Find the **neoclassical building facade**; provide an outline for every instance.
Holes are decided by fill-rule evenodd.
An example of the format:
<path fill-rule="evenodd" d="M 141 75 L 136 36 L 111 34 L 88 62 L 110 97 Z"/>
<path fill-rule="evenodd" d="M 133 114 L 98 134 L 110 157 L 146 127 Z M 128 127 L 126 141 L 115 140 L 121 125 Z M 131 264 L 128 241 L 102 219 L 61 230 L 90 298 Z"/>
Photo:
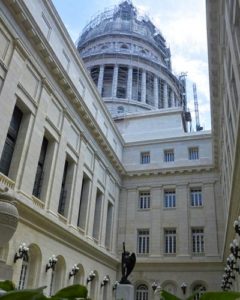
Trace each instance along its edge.
<path fill-rule="evenodd" d="M 123 2 L 112 11 L 94 20 L 84 29 L 76 48 L 51 1 L 42 0 L 4 1 L 0 2 L 0 182 L 0 191 L 7 187 L 14 195 L 20 217 L 17 230 L 10 242 L 0 250 L 0 278 L 12 279 L 19 289 L 46 285 L 46 295 L 53 294 L 59 289 L 75 282 L 87 285 L 90 298 L 94 300 L 115 299 L 114 283 L 121 278 L 120 261 L 123 241 L 128 250 L 137 254 L 137 264 L 130 278 L 134 286 L 136 300 L 153 298 L 152 286 L 154 282 L 178 296 L 183 297 L 181 285 L 187 283 L 186 297 L 195 291 L 219 290 L 224 266 L 222 255 L 226 252 L 225 240 L 234 230 L 226 231 L 225 195 L 221 190 L 223 185 L 216 159 L 219 139 L 208 131 L 188 132 L 190 116 L 187 110 L 184 76 L 177 77 L 172 74 L 170 53 L 161 34 L 150 21 L 139 18 L 135 9 L 130 2 Z M 20 258 L 14 260 L 15 254 L 19 252 L 19 247 L 28 247 L 28 259 Z M 215 132 L 223 129 L 213 123 Z M 232 207 L 234 213 L 232 219 L 238 214 Z M 50 264 L 56 261 L 55 268 Z M 76 275 L 72 270 L 78 268 Z M 213 0 L 209 5 L 214 6 Z"/>

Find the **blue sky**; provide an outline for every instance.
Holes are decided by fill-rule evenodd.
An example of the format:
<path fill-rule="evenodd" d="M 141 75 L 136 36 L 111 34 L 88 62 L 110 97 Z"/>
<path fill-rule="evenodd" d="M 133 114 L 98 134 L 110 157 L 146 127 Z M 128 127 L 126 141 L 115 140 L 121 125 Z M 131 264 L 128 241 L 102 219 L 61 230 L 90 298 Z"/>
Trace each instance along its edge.
<path fill-rule="evenodd" d="M 172 54 L 172 66 L 175 74 L 179 74 L 186 71 L 188 82 L 187 86 L 188 90 L 188 106 L 191 110 L 193 122 L 193 129 L 195 126 L 195 118 L 193 97 L 192 88 L 192 83 L 195 82 L 197 86 L 198 97 L 200 117 L 200 122 L 204 129 L 211 129 L 210 115 L 209 92 L 208 72 L 207 49 L 206 27 L 205 8 L 205 0 L 133 0 L 132 3 L 139 11 L 141 15 L 148 15 L 155 25 L 162 33 L 166 40 Z M 84 27 L 92 18 L 105 9 L 113 6 L 119 4 L 119 1 L 109 0 L 52 0 L 70 35 L 75 42 Z"/>

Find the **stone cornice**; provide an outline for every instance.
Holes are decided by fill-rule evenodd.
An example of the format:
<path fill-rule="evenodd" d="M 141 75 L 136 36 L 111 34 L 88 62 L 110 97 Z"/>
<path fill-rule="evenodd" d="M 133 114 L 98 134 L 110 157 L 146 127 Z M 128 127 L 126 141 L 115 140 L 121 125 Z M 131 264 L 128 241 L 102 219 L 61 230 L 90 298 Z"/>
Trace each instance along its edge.
<path fill-rule="evenodd" d="M 63 68 L 60 62 L 49 45 L 45 38 L 25 6 L 25 3 L 19 0 L 5 0 L 5 4 L 10 8 L 16 20 L 25 31 L 32 45 L 39 54 L 48 67 L 48 69 L 58 83 L 67 98 L 82 118 L 83 121 L 94 137 L 100 147 L 106 155 L 118 173 L 123 174 L 125 173 L 124 167 L 112 148 L 110 144 L 98 125 L 78 91 L 71 81 L 68 75 Z M 108 112 L 105 113 L 113 126 L 114 131 L 116 132 L 121 141 L 123 141 L 121 136 L 115 127 L 110 117 Z M 96 98 L 100 98 L 95 91 L 96 89 L 86 75 L 87 80 L 90 84 L 92 89 L 95 94 Z M 76 57 L 77 52 L 74 57 L 77 61 L 78 65 L 83 68 L 79 57 Z M 23 44 L 18 41 L 18 48 Z M 101 98 L 98 102 L 102 103 Z M 24 47 L 23 49 L 24 53 L 26 50 Z"/>
<path fill-rule="evenodd" d="M 126 177 L 144 177 L 148 176 L 171 175 L 187 175 L 196 173 L 200 173 L 213 172 L 217 170 L 211 165 L 205 165 L 207 166 L 189 167 L 170 168 L 166 169 L 162 168 L 148 170 L 128 171 L 127 172 L 125 176 Z"/>

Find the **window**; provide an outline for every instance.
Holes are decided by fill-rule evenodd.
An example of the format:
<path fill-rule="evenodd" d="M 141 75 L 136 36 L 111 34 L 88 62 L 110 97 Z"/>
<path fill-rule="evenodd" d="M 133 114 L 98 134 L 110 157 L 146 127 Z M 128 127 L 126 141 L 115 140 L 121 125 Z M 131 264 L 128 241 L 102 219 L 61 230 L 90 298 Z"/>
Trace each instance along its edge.
<path fill-rule="evenodd" d="M 112 228 L 113 212 L 113 206 L 111 202 L 108 202 L 107 214 L 106 227 L 105 244 L 105 245 L 107 249 L 111 249 L 112 233 Z"/>
<path fill-rule="evenodd" d="M 117 113 L 120 114 L 124 113 L 124 107 L 122 106 L 118 106 L 117 109 Z"/>
<path fill-rule="evenodd" d="M 203 295 L 206 290 L 206 289 L 203 285 L 199 284 L 197 285 L 195 285 L 193 289 L 194 298 L 192 299 L 196 300 L 200 300 L 201 296 Z"/>
<path fill-rule="evenodd" d="M 66 200 L 67 192 L 66 187 L 66 183 L 68 168 L 68 161 L 66 160 L 65 162 L 63 176 L 61 189 L 59 203 L 58 209 L 58 213 L 64 215 Z"/>
<path fill-rule="evenodd" d="M 88 203 L 89 199 L 89 195 L 90 191 L 91 183 L 90 179 L 84 174 L 83 176 L 81 193 L 80 200 L 78 216 L 77 226 L 83 228 L 81 229 L 85 229 L 86 218 L 87 212 Z"/>
<path fill-rule="evenodd" d="M 165 253 L 168 254 L 175 254 L 176 252 L 176 229 L 166 229 L 164 234 L 165 240 Z"/>
<path fill-rule="evenodd" d="M 192 250 L 193 254 L 203 254 L 204 252 L 204 230 L 201 228 L 194 228 L 196 229 L 192 229 Z"/>
<path fill-rule="evenodd" d="M 196 207 L 202 206 L 202 189 L 200 188 L 191 188 L 190 192 L 191 202 L 191 206 Z"/>
<path fill-rule="evenodd" d="M 8 176 L 9 171 L 12 159 L 15 146 L 17 139 L 18 133 L 23 115 L 20 109 L 16 106 L 15 107 L 13 113 L 5 142 L 3 149 L 1 158 L 0 163 L 0 172 L 1 172 L 7 176 Z"/>
<path fill-rule="evenodd" d="M 176 195 L 175 190 L 165 190 L 164 193 L 164 207 L 167 208 L 172 208 L 176 207 Z"/>
<path fill-rule="evenodd" d="M 142 230 L 138 230 L 138 238 L 137 253 L 140 254 L 148 254 L 149 252 L 149 230 L 147 229 L 140 229 Z"/>
<path fill-rule="evenodd" d="M 165 150 L 164 153 L 164 161 L 167 162 L 173 162 L 174 160 L 174 150 L 172 149 L 168 150 Z"/>
<path fill-rule="evenodd" d="M 149 164 L 150 162 L 150 152 L 142 152 L 141 155 L 141 164 Z"/>
<path fill-rule="evenodd" d="M 142 284 L 138 286 L 136 290 L 136 300 L 148 300 L 148 287 L 144 284 Z"/>
<path fill-rule="evenodd" d="M 37 168 L 35 180 L 33 190 L 33 195 L 38 198 L 40 198 L 41 191 L 43 178 L 44 174 L 44 165 L 47 149 L 48 145 L 48 141 L 44 136 L 41 148 L 40 155 Z"/>
<path fill-rule="evenodd" d="M 141 191 L 143 192 L 139 192 L 139 208 L 142 209 L 149 209 L 150 207 L 150 191 Z"/>
<path fill-rule="evenodd" d="M 103 194 L 98 188 L 97 191 L 95 205 L 94 219 L 93 230 L 93 238 L 97 240 L 99 240 L 100 227 L 101 223 L 101 214 L 103 198 Z"/>
<path fill-rule="evenodd" d="M 189 160 L 198 160 L 199 158 L 199 151 L 198 147 L 192 147 L 194 148 L 189 148 Z"/>

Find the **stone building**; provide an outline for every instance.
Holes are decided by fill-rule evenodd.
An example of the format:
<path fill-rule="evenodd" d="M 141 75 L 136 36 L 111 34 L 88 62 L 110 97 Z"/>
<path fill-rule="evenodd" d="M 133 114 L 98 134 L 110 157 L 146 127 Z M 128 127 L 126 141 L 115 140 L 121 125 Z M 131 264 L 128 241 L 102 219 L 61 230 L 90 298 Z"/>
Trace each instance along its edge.
<path fill-rule="evenodd" d="M 209 58 L 209 65 L 211 100 L 212 125 L 213 137 L 214 162 L 219 171 L 221 192 L 223 199 L 223 221 L 224 225 L 223 256 L 223 260 L 226 268 L 230 257 L 230 244 L 234 241 L 235 246 L 239 241 L 239 236 L 234 229 L 233 224 L 237 221 L 240 214 L 240 203 L 239 199 L 240 191 L 239 179 L 240 173 L 239 149 L 240 137 L 240 67 L 240 0 L 232 1 L 207 1 L 207 22 L 208 36 Z M 232 284 L 224 285 L 231 289 L 239 291 L 240 287 L 240 283 L 239 272 L 233 271 L 235 279 L 231 279 Z M 239 265 L 238 257 L 235 261 L 234 268 Z M 239 256 L 238 251 L 236 251 L 234 256 Z"/>
<path fill-rule="evenodd" d="M 90 298 L 98 300 L 114 299 L 113 285 L 120 277 L 120 257 L 124 240 L 128 250 L 137 253 L 137 264 L 130 278 L 135 288 L 136 300 L 144 296 L 150 300 L 153 296 L 152 285 L 154 281 L 175 295 L 182 296 L 181 286 L 183 282 L 187 284 L 186 296 L 195 291 L 219 290 L 223 266 L 222 254 L 226 252 L 228 239 L 233 235 L 232 221 L 237 215 L 238 210 L 229 204 L 229 220 L 225 208 L 228 203 L 237 203 L 236 197 L 225 202 L 225 194 L 221 192 L 223 178 L 219 168 L 219 156 L 226 152 L 221 150 L 220 139 L 222 128 L 216 122 L 222 118 L 218 98 L 223 91 L 215 71 L 219 65 L 216 57 L 211 55 L 211 51 L 217 44 L 211 44 L 211 37 L 216 40 L 211 27 L 218 28 L 217 11 L 222 18 L 220 8 L 213 0 L 207 5 L 209 16 L 214 12 L 214 18 L 209 18 L 210 67 L 212 59 L 213 72 L 209 74 L 213 84 L 212 101 L 217 117 L 213 117 L 214 136 L 208 131 L 188 132 L 190 116 L 188 112 L 184 87 L 184 76 L 177 77 L 172 74 L 170 53 L 161 34 L 149 20 L 140 19 L 130 2 L 125 2 L 86 27 L 76 49 L 51 1 L 41 0 L 2 0 L 0 4 L 0 157 L 0 190 L 6 187 L 15 192 L 20 219 L 16 233 L 9 243 L 1 249 L 0 277 L 12 279 L 20 289 L 47 285 L 46 294 L 53 294 L 56 290 L 73 283 L 87 284 Z M 29 259 L 13 259 L 23 242 L 27 245 Z M 232 55 L 231 56 L 236 83 L 239 78 Z M 75 276 L 70 276 L 75 264 L 80 268 Z M 57 257 L 54 270 L 49 263 Z M 234 184 L 229 182 L 228 192 Z"/>

